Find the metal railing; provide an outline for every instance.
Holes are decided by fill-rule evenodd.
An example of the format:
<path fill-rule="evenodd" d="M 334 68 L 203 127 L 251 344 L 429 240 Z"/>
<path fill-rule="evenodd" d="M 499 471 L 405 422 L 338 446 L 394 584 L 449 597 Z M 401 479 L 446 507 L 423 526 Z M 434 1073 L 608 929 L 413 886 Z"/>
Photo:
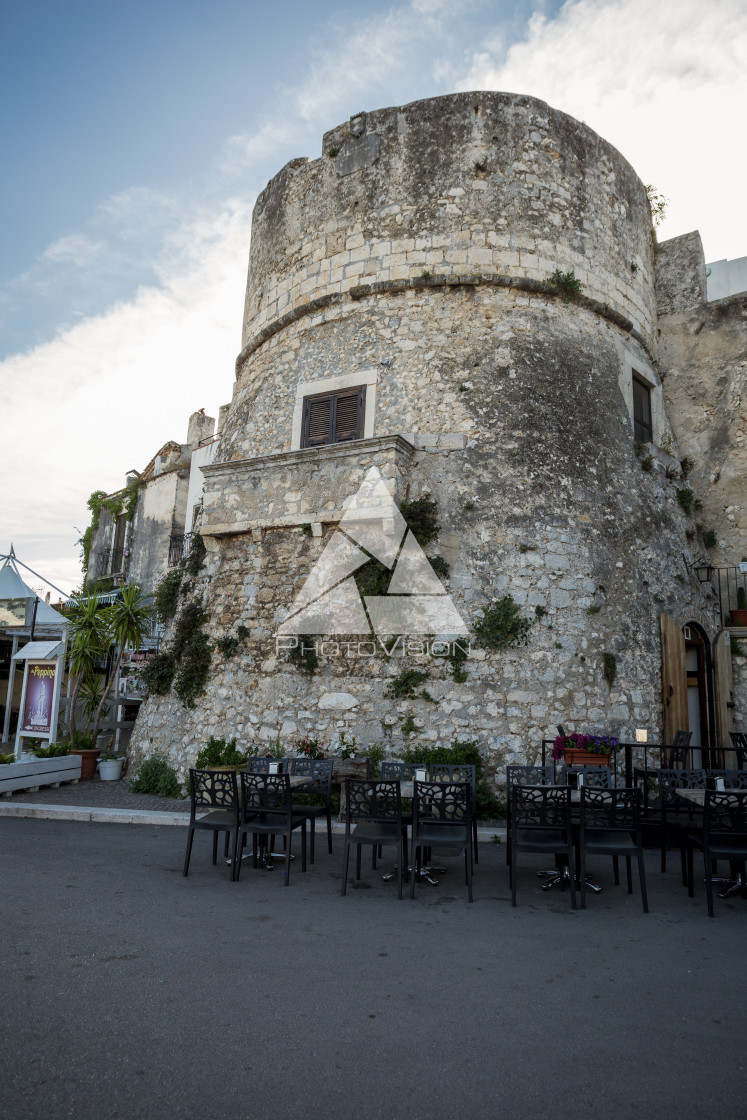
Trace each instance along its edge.
<path fill-rule="evenodd" d="M 168 563 L 169 567 L 175 566 L 184 558 L 189 554 L 193 533 L 186 533 L 184 534 L 172 534 L 169 543 L 169 548 Z"/>
<path fill-rule="evenodd" d="M 124 548 L 119 548 L 115 549 L 107 548 L 99 551 L 96 558 L 95 573 L 93 578 L 98 579 L 103 578 L 109 575 L 117 575 L 122 574 L 124 558 Z"/>
<path fill-rule="evenodd" d="M 721 568 L 714 568 L 711 581 L 718 595 L 719 607 L 721 618 L 721 626 L 727 626 L 731 621 L 731 612 L 738 608 L 737 596 L 739 587 L 742 587 L 747 598 L 747 572 L 741 572 L 738 565 Z"/>

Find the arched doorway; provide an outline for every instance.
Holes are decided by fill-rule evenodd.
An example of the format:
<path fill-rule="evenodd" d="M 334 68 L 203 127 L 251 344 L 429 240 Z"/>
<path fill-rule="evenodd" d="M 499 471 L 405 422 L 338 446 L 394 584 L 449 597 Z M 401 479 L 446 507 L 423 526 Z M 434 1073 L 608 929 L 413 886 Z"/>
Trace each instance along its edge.
<path fill-rule="evenodd" d="M 708 756 L 701 756 L 699 747 L 729 749 L 728 731 L 732 728 L 733 700 L 731 678 L 731 659 L 728 633 L 719 633 L 713 644 L 701 623 L 691 620 L 681 623 L 667 615 L 661 615 L 663 708 L 663 742 L 671 743 L 677 730 L 689 730 L 692 734 L 691 743 L 694 750 L 691 764 L 696 767 L 709 764 Z M 718 765 L 717 759 L 710 759 L 710 765 Z"/>

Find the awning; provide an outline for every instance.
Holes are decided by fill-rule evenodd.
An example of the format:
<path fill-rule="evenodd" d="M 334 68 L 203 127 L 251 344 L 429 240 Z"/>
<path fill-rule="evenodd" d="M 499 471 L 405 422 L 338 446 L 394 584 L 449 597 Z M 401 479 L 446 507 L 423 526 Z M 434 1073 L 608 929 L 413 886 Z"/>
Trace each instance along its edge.
<path fill-rule="evenodd" d="M 24 646 L 13 656 L 12 660 L 52 660 L 62 654 L 64 646 L 62 642 L 58 641 L 34 641 L 28 643 Z"/>

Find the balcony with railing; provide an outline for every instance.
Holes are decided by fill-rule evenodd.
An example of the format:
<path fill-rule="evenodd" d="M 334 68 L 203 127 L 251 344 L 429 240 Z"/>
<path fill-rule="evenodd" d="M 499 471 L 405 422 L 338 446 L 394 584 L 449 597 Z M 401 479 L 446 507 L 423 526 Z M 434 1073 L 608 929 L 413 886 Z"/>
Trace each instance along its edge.
<path fill-rule="evenodd" d="M 747 602 L 747 564 L 711 569 L 710 581 L 717 593 L 722 626 L 742 627 L 747 625 L 747 610 L 745 606 Z"/>
<path fill-rule="evenodd" d="M 189 554 L 193 533 L 186 533 L 184 534 L 172 534 L 169 541 L 169 548 L 168 563 L 169 567 L 175 566 Z"/>
<path fill-rule="evenodd" d="M 94 579 L 100 579 L 110 576 L 122 575 L 125 552 L 124 548 L 106 548 L 98 551 L 96 557 L 93 576 Z"/>

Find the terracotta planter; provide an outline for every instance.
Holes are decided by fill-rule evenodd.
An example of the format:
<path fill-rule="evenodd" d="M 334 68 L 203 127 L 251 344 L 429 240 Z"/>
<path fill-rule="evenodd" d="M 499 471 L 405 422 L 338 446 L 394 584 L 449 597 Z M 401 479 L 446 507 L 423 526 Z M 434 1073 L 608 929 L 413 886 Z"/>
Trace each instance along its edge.
<path fill-rule="evenodd" d="M 101 752 L 101 748 L 93 748 L 91 749 L 70 749 L 67 754 L 80 756 L 81 760 L 81 769 L 80 780 L 89 780 L 94 777 L 96 770 L 98 758 Z"/>
<path fill-rule="evenodd" d="M 577 749 L 566 749 L 563 756 L 566 766 L 611 766 L 612 754 L 603 754 Z"/>
<path fill-rule="evenodd" d="M 747 627 L 747 609 L 739 609 L 737 608 L 730 611 L 732 626 Z"/>

